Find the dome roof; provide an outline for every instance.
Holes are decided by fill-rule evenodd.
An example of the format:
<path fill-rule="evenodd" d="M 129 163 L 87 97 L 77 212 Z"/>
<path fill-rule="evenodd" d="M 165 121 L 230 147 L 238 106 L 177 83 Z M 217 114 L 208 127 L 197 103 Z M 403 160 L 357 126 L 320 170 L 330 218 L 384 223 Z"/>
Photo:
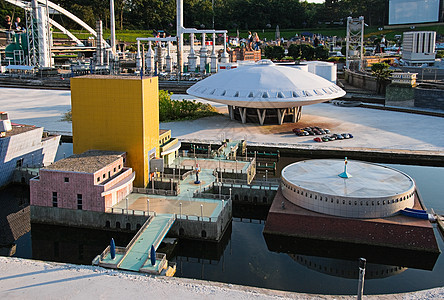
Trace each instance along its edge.
<path fill-rule="evenodd" d="M 285 108 L 313 104 L 344 96 L 345 92 L 336 85 L 321 77 L 311 73 L 294 68 L 276 65 L 268 60 L 262 60 L 253 65 L 249 65 L 217 73 L 197 83 L 188 89 L 187 94 L 220 103 L 242 107 L 263 108 Z"/>

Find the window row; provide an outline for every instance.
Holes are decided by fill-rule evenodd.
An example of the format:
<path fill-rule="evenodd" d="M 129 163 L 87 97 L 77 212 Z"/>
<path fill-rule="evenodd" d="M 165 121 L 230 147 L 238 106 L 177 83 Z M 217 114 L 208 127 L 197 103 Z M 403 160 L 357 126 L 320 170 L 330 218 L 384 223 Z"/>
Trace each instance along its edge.
<path fill-rule="evenodd" d="M 319 196 L 319 195 L 306 192 L 307 191 L 300 190 L 290 185 L 283 181 L 283 187 L 299 195 L 316 200 L 328 202 L 332 203 L 336 202 L 336 204 L 340 204 L 341 201 L 343 205 L 349 204 L 347 205 L 355 205 L 366 206 L 383 205 L 396 203 L 407 200 L 414 196 L 414 192 L 411 192 L 410 194 L 402 196 L 398 198 L 387 200 L 380 201 L 380 200 L 371 201 L 367 200 L 363 201 L 363 200 L 358 201 L 356 200 L 347 200 L 349 201 L 336 199 L 336 201 L 332 198 L 325 196 Z"/>
<path fill-rule="evenodd" d="M 77 208 L 78 210 L 82 210 L 83 208 L 83 195 L 81 194 L 77 194 Z M 58 207 L 58 194 L 57 192 L 53 192 L 52 195 L 52 206 L 54 207 Z"/>
<path fill-rule="evenodd" d="M 113 169 L 113 173 L 112 175 L 110 170 L 108 173 L 108 178 L 105 173 L 102 174 L 102 179 L 105 180 L 107 178 L 109 179 L 110 178 L 118 171 L 120 170 L 122 166 L 119 164 L 117 168 L 115 166 Z M 100 182 L 100 177 L 99 175 L 96 179 L 97 182 Z"/>

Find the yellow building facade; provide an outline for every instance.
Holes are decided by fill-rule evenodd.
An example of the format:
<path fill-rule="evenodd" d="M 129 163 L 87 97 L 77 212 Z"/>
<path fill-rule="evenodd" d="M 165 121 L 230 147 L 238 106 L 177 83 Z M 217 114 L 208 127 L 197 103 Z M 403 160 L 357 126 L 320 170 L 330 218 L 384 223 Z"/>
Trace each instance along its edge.
<path fill-rule="evenodd" d="M 149 77 L 141 79 L 137 77 L 109 76 L 95 75 L 71 78 L 72 127 L 73 137 L 73 152 L 78 154 L 88 150 L 109 150 L 126 152 L 127 156 L 125 164 L 133 169 L 136 173 L 136 178 L 133 186 L 144 187 L 149 183 L 149 160 L 159 155 L 159 122 L 158 77 Z"/>

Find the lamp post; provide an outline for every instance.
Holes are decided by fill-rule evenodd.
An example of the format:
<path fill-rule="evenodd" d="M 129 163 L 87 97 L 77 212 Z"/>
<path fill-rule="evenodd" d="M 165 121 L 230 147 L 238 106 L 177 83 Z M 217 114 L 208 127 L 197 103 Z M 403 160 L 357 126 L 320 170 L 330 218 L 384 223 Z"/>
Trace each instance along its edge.
<path fill-rule="evenodd" d="M 230 188 L 229 191 L 229 198 L 231 201 L 232 192 L 232 188 Z"/>
<path fill-rule="evenodd" d="M 366 259 L 364 258 L 360 258 L 359 261 L 359 277 L 358 290 L 357 299 L 360 300 L 362 299 L 363 290 L 364 286 L 364 279 L 365 275 Z"/>
<path fill-rule="evenodd" d="M 178 203 L 180 204 L 180 219 L 182 219 L 182 203 Z"/>
<path fill-rule="evenodd" d="M 150 206 L 149 208 L 150 201 L 151 200 L 147 199 L 147 211 L 149 216 Z"/>

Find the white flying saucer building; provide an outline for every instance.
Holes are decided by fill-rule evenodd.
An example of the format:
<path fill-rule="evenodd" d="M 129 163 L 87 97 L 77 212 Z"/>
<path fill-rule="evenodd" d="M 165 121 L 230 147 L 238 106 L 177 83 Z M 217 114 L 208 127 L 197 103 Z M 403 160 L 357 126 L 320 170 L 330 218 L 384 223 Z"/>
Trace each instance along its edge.
<path fill-rule="evenodd" d="M 242 123 L 251 122 L 257 122 L 261 124 L 270 123 L 296 122 L 300 119 L 302 106 L 328 101 L 345 95 L 345 91 L 333 83 L 317 75 L 295 68 L 276 65 L 268 60 L 263 60 L 252 65 L 248 65 L 215 74 L 197 83 L 188 89 L 187 93 L 193 96 L 228 105 L 231 119 L 240 119 Z"/>

